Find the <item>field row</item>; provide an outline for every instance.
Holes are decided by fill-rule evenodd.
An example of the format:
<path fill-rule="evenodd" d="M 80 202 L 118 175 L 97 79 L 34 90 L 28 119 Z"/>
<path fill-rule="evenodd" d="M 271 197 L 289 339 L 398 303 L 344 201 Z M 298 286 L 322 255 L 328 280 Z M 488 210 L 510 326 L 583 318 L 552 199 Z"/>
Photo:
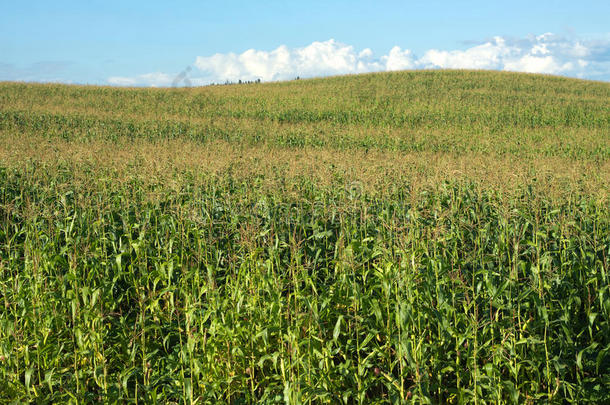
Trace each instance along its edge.
<path fill-rule="evenodd" d="M 384 198 L 334 183 L 324 187 L 306 179 L 270 174 L 283 188 L 270 190 L 256 177 L 234 177 L 228 170 L 196 182 L 184 171 L 174 183 L 145 182 L 134 176 L 124 181 L 103 180 L 104 168 L 95 170 L 97 183 L 85 183 L 67 164 L 51 170 L 28 166 L 1 169 L 0 206 L 1 280 L 0 347 L 3 399 L 155 400 L 172 401 L 291 400 L 341 402 L 407 399 L 439 401 L 484 399 L 519 403 L 547 398 L 579 400 L 606 398 L 610 381 L 610 295 L 608 275 L 610 256 L 610 213 L 607 203 L 577 194 L 563 202 L 526 190 L 509 198 L 465 182 L 447 183 L 414 191 L 408 184 L 386 191 Z"/>

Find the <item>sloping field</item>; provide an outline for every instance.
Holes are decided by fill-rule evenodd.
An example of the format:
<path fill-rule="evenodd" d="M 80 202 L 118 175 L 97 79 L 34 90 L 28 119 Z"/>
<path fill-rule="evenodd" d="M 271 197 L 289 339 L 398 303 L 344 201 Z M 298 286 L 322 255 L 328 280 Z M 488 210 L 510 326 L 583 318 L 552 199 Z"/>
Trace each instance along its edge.
<path fill-rule="evenodd" d="M 610 402 L 610 84 L 546 76 L 496 72 L 426 71 L 373 74 L 276 83 L 177 89 L 124 89 L 104 87 L 0 83 L 0 402 L 341 403 L 464 403 Z"/>

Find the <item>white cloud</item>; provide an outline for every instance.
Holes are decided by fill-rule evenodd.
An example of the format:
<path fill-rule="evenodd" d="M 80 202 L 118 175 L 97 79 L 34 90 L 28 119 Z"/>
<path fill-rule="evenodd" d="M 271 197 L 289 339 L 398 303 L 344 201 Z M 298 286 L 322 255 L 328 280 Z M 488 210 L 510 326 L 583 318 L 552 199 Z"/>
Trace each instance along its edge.
<path fill-rule="evenodd" d="M 117 77 L 111 77 L 107 79 L 108 83 L 112 85 L 125 86 L 131 86 L 136 85 L 140 82 L 135 78 L 125 77 L 121 77 L 115 76 Z"/>
<path fill-rule="evenodd" d="M 298 77 L 311 77 L 382 71 L 414 69 L 487 69 L 556 74 L 597 79 L 610 79 L 610 39 L 591 41 L 566 38 L 549 33 L 519 38 L 496 37 L 466 49 L 452 50 L 429 49 L 419 58 L 410 50 L 395 46 L 386 54 L 377 58 L 369 47 L 358 52 L 354 47 L 331 39 L 323 42 L 316 42 L 301 48 L 289 48 L 283 45 L 271 51 L 250 49 L 240 54 L 232 53 L 198 56 L 194 64 L 195 68 L 188 76 L 189 83 L 200 85 L 214 83 L 260 80 L 264 81 L 289 80 Z M 109 84 L 126 85 L 169 86 L 175 84 L 176 78 L 180 76 L 157 72 L 131 77 L 112 77 L 108 79 Z"/>
<path fill-rule="evenodd" d="M 388 55 L 381 58 L 382 61 L 385 66 L 385 70 L 391 71 L 396 70 L 400 70 L 413 69 L 415 65 L 411 51 L 407 49 L 403 51 L 400 47 L 394 46 L 390 51 Z"/>
<path fill-rule="evenodd" d="M 376 63 L 367 61 L 372 55 L 372 51 L 368 48 L 356 54 L 354 47 L 342 44 L 332 39 L 324 42 L 315 42 L 303 48 L 288 49 L 285 45 L 271 51 L 248 50 L 239 55 L 234 53 L 218 54 L 208 57 L 196 57 L 195 65 L 205 77 L 212 81 L 262 80 L 268 81 L 292 79 L 296 77 L 306 77 L 355 73 L 371 71 Z"/>
<path fill-rule="evenodd" d="M 573 65 L 570 61 L 564 64 L 559 64 L 553 56 L 538 56 L 530 54 L 527 54 L 516 60 L 507 61 L 504 66 L 504 70 L 534 73 L 547 73 L 554 74 L 568 71 L 573 69 Z"/>
<path fill-rule="evenodd" d="M 448 51 L 441 51 L 433 49 L 426 52 L 422 58 L 418 61 L 422 67 L 431 68 L 472 69 L 496 69 L 501 68 L 504 60 L 516 50 L 505 42 L 504 38 L 496 37 L 491 41 L 464 50 Z"/>
<path fill-rule="evenodd" d="M 373 53 L 371 49 L 369 48 L 367 48 L 363 50 L 358 54 L 358 57 L 361 59 L 371 58 L 373 55 Z"/>
<path fill-rule="evenodd" d="M 139 75 L 135 77 L 123 77 L 117 76 L 108 78 L 108 83 L 113 85 L 122 86 L 134 86 L 143 85 L 153 87 L 166 87 L 172 85 L 175 76 L 164 73 L 158 72 L 154 73 L 150 73 Z"/>

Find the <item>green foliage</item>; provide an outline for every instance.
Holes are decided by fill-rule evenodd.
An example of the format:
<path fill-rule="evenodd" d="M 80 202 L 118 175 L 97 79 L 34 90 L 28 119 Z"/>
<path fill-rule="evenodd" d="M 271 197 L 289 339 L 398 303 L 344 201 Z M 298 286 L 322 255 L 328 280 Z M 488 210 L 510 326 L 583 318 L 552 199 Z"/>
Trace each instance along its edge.
<path fill-rule="evenodd" d="M 500 143 L 490 150 L 522 156 L 545 156 L 545 141 L 531 141 L 536 134 L 554 134 L 562 140 L 578 129 L 585 136 L 569 141 L 573 152 L 548 152 L 569 161 L 591 161 L 604 171 L 608 156 L 608 85 L 537 76 L 464 72 L 421 72 L 361 76 L 265 85 L 224 86 L 198 90 L 146 90 L 0 84 L 0 125 L 3 131 L 35 140 L 38 135 L 68 142 L 64 159 L 43 162 L 24 155 L 14 164 L 0 163 L 0 402 L 289 403 L 517 403 L 610 402 L 610 208 L 606 189 L 595 195 L 582 191 L 579 184 L 562 184 L 560 192 L 550 196 L 532 177 L 521 181 L 510 194 L 469 172 L 469 178 L 418 185 L 411 178 L 391 177 L 378 191 L 349 182 L 349 173 L 337 173 L 324 184 L 277 167 L 265 174 L 237 171 L 231 165 L 210 174 L 197 167 L 169 170 L 162 181 L 145 171 L 145 160 L 162 161 L 155 152 L 135 158 L 125 167 L 94 167 L 70 156 L 70 148 L 103 138 L 113 142 L 123 137 L 187 138 L 208 146 L 218 132 L 198 121 L 198 110 L 211 119 L 234 113 L 237 124 L 215 124 L 247 154 L 254 143 L 270 142 L 270 153 L 289 144 L 294 157 L 318 138 L 317 148 L 380 148 L 390 145 L 389 138 L 362 138 L 354 128 L 419 128 L 430 133 L 447 128 L 452 140 L 434 141 L 434 135 L 421 141 L 423 150 L 453 152 L 453 142 L 475 155 L 485 149 L 484 133 Z M 508 131 L 539 147 L 512 150 L 513 140 L 500 140 Z M 471 94 L 464 105 L 455 104 L 455 94 Z M 246 126 L 238 114 L 260 122 L 260 126 Z M 182 119 L 151 118 L 162 111 Z M 277 124 L 297 122 L 311 125 L 287 128 Z M 502 98 L 519 93 L 518 103 Z M 347 138 L 333 139 L 333 129 Z M 335 101 L 318 102 L 333 93 Z"/>
<path fill-rule="evenodd" d="M 467 152 L 509 154 L 521 156 L 554 156 L 599 159 L 609 159 L 610 86 L 606 83 L 516 73 L 440 71 L 384 73 L 278 83 L 174 89 L 120 89 L 116 88 L 0 83 L 0 130 L 13 130 L 69 139 L 95 139 L 142 138 L 152 140 L 182 138 L 205 142 L 215 140 L 286 147 L 367 148 L 402 151 Z"/>

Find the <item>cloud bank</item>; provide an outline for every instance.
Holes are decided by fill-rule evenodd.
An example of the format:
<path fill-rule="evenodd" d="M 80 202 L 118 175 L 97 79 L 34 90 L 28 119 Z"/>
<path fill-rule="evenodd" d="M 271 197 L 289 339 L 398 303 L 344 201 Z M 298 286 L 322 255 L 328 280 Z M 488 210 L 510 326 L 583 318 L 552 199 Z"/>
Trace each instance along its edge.
<path fill-rule="evenodd" d="M 193 70 L 189 72 L 187 83 L 195 85 L 243 81 L 271 81 L 346 74 L 413 69 L 482 69 L 555 74 L 601 80 L 610 80 L 610 39 L 598 40 L 580 40 L 547 33 L 542 35 L 519 38 L 496 37 L 463 50 L 445 50 L 431 49 L 418 56 L 408 49 L 395 46 L 387 54 L 376 57 L 371 49 L 357 50 L 352 46 L 331 39 L 323 42 L 316 42 L 301 48 L 289 48 L 283 45 L 274 50 L 268 51 L 250 49 L 240 54 L 230 53 L 196 57 Z M 110 77 L 107 82 L 114 85 L 143 86 L 168 86 L 178 84 L 175 77 L 185 77 L 184 73 L 172 74 L 157 72 L 131 77 Z"/>

